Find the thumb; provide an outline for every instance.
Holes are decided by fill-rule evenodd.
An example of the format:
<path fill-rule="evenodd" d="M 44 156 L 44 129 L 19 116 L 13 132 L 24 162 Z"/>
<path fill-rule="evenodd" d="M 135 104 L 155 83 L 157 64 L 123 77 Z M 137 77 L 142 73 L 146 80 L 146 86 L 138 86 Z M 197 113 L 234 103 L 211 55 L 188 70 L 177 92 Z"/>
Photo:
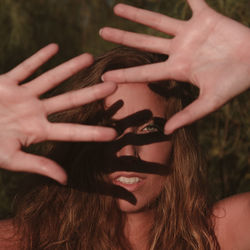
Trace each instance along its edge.
<path fill-rule="evenodd" d="M 177 113 L 170 118 L 165 125 L 164 129 L 164 133 L 166 134 L 170 134 L 174 132 L 177 129 L 184 126 L 192 123 L 196 121 L 210 113 L 218 109 L 223 103 L 221 102 L 216 98 L 211 98 L 211 96 L 205 96 L 201 97 L 200 95 L 200 97 L 182 110 Z"/>
<path fill-rule="evenodd" d="M 13 171 L 29 172 L 37 174 L 40 174 L 49 177 L 62 184 L 65 185 L 67 181 L 67 176 L 64 170 L 55 162 L 49 159 L 40 156 L 34 155 L 20 151 L 19 151 L 15 153 L 15 154 L 12 158 L 12 159 L 8 161 L 8 166 L 5 166 L 5 170 L 6 169 Z"/>

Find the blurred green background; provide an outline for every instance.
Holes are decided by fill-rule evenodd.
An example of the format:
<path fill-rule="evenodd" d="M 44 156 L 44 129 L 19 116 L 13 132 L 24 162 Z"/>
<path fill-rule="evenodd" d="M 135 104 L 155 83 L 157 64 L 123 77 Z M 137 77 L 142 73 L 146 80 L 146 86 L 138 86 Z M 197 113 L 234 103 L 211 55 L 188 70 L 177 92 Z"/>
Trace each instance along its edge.
<path fill-rule="evenodd" d="M 99 29 L 104 26 L 118 27 L 123 29 L 162 36 L 163 34 L 144 26 L 136 24 L 115 16 L 112 11 L 114 5 L 121 2 L 158 12 L 181 19 L 188 19 L 192 15 L 185 0 L 125 0 L 121 1 L 113 0 L 0 0 L 0 74 L 6 72 L 42 47 L 52 42 L 58 43 L 60 47 L 60 52 L 44 66 L 37 71 L 36 75 L 66 60 L 83 52 L 89 52 L 95 55 L 99 55 L 117 45 L 102 40 L 98 34 Z M 200 143 L 207 157 L 211 195 L 217 200 L 239 192 L 250 191 L 249 142 L 249 100 L 250 94 L 246 92 L 233 100 L 218 111 L 198 122 L 199 135 Z M 24 175 L 19 173 L 11 173 L 1 169 L 0 176 L 0 218 L 11 216 L 11 204 L 16 192 L 20 187 Z M 207 0 L 210 6 L 222 13 L 250 27 L 250 0 Z"/>

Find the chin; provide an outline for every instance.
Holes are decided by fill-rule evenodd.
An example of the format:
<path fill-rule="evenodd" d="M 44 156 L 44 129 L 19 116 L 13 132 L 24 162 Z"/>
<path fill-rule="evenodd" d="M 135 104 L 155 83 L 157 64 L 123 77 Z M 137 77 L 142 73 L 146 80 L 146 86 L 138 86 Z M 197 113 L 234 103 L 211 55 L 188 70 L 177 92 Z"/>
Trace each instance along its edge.
<path fill-rule="evenodd" d="M 155 204 L 155 200 L 150 202 L 149 201 L 137 199 L 137 203 L 135 204 L 133 204 L 128 201 L 121 199 L 117 199 L 117 203 L 120 210 L 125 213 L 137 213 L 144 212 L 148 210 L 151 210 L 152 206 L 153 208 Z"/>
<path fill-rule="evenodd" d="M 137 205 L 139 204 L 135 204 L 135 205 L 127 201 L 122 199 L 118 199 L 117 202 L 119 208 L 122 212 L 127 213 L 134 213 L 139 211 L 140 210 L 140 206 Z"/>

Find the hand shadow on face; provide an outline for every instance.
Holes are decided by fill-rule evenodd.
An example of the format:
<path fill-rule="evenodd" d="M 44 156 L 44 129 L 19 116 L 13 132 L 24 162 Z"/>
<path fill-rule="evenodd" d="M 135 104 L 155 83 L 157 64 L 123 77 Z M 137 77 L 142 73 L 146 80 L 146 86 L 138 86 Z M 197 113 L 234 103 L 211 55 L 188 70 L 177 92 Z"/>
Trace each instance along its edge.
<path fill-rule="evenodd" d="M 127 145 L 141 146 L 164 141 L 170 141 L 172 136 L 166 135 L 162 132 L 157 132 L 142 134 L 129 133 L 122 135 L 125 130 L 130 127 L 138 127 L 154 119 L 160 119 L 163 127 L 164 127 L 165 120 L 161 118 L 153 118 L 151 110 L 142 110 L 126 117 L 120 120 L 112 120 L 112 116 L 123 106 L 123 101 L 119 100 L 106 110 L 104 115 L 105 121 L 103 125 L 115 128 L 120 136 L 118 139 L 110 142 L 93 142 L 89 143 L 84 147 L 76 149 L 80 151 L 72 164 L 74 165 L 73 169 L 80 169 L 85 173 L 79 174 L 73 173 L 69 175 L 69 186 L 78 190 L 90 193 L 97 193 L 123 199 L 135 205 L 137 201 L 134 195 L 130 192 L 122 187 L 112 184 L 108 177 L 108 174 L 118 171 L 125 171 L 143 173 L 162 175 L 169 175 L 171 171 L 171 167 L 153 162 L 143 161 L 138 155 L 134 156 L 123 156 L 117 157 L 116 154 L 122 148 Z M 85 167 L 83 162 L 87 163 Z M 84 180 L 81 176 L 85 176 Z"/>

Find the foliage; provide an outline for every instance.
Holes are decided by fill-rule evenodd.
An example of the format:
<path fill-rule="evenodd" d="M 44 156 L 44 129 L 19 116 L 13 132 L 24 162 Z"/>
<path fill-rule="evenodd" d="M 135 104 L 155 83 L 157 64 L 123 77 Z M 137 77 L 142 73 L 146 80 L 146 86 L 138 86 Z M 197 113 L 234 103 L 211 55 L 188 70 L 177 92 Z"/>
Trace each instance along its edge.
<path fill-rule="evenodd" d="M 84 0 L 32 0 L 28 1 L 22 0 L 0 0 L 0 35 L 1 39 L 0 46 L 0 73 L 4 73 L 45 45 L 52 42 L 58 43 L 61 49 L 59 54 L 36 73 L 38 74 L 82 52 L 87 51 L 96 55 L 100 54 L 117 45 L 99 39 L 98 33 L 99 29 L 104 26 L 118 27 L 123 29 L 156 35 L 165 36 L 161 33 L 141 25 L 124 20 L 112 14 L 112 7 L 119 2 L 130 4 L 139 7 L 155 11 L 181 19 L 188 19 L 192 14 L 185 0 Z M 248 151 L 249 145 L 249 125 L 250 121 L 249 114 L 249 93 L 244 93 L 226 105 L 220 110 L 202 120 L 198 123 L 200 143 L 207 154 L 208 162 L 209 180 L 211 184 L 211 191 L 216 200 L 238 192 L 248 191 L 250 187 L 250 175 Z M 22 183 L 23 174 L 0 171 L 0 217 L 4 218 L 10 214 L 11 201 L 17 189 Z M 250 26 L 249 0 L 208 0 L 209 5 L 222 13 Z"/>

